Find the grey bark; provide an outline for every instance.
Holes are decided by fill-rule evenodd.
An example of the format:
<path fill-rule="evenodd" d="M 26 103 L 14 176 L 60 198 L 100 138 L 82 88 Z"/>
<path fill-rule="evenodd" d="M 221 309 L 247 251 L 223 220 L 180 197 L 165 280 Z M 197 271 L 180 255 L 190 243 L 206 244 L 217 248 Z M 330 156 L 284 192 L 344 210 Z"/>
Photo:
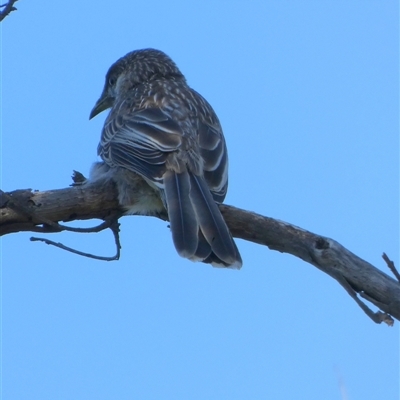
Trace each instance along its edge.
<path fill-rule="evenodd" d="M 220 205 L 221 211 L 234 237 L 267 246 L 269 249 L 291 254 L 311 264 L 332 277 L 339 283 L 373 321 L 377 323 L 384 322 L 392 326 L 393 320 L 390 315 L 400 321 L 400 283 L 369 263 L 363 260 L 332 239 L 312 233 L 291 224 L 227 205 Z M 0 205 L 0 235 L 24 231 L 41 232 L 60 232 L 58 222 L 98 218 L 104 220 L 115 214 L 121 215 L 117 199 L 117 191 L 112 181 L 96 182 L 63 189 L 46 191 L 19 190 L 2 194 Z M 359 297 L 366 299 L 382 311 L 373 312 Z M 166 221 L 167 214 L 157 216 Z"/>

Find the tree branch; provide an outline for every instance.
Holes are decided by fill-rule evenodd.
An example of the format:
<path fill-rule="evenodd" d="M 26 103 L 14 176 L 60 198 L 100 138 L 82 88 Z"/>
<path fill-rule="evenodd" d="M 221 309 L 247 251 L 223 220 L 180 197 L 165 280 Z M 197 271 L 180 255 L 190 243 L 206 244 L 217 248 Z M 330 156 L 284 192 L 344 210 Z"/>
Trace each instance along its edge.
<path fill-rule="evenodd" d="M 15 4 L 17 0 L 9 0 L 7 3 L 0 5 L 0 8 L 2 8 L 4 9 L 0 11 L 0 22 L 13 11 L 17 10 L 17 8 L 13 6 Z"/>
<path fill-rule="evenodd" d="M 267 246 L 269 249 L 291 254 L 311 264 L 335 279 L 357 303 L 368 316 L 376 323 L 384 322 L 393 325 L 393 317 L 400 321 L 400 283 L 354 254 L 332 239 L 315 234 L 285 222 L 267 217 L 227 205 L 220 205 L 221 211 L 234 237 Z M 96 218 L 106 220 L 122 212 L 118 204 L 116 187 L 112 181 L 97 181 L 68 188 L 43 192 L 27 190 L 19 190 L 7 193 L 1 192 L 0 203 L 0 235 L 24 231 L 59 232 L 63 226 L 58 221 L 84 220 Z M 359 298 L 368 300 L 382 311 L 374 312 Z M 157 216 L 167 221 L 167 214 Z"/>

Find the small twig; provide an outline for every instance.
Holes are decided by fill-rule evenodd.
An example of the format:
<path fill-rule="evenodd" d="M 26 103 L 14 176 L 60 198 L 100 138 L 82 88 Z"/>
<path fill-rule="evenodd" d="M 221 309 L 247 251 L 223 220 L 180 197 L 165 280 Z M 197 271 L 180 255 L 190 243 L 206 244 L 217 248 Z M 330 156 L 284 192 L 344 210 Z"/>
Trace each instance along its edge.
<path fill-rule="evenodd" d="M 93 227 L 87 228 L 80 228 L 70 227 L 57 223 L 57 226 L 63 231 L 67 231 L 79 233 L 97 233 L 108 228 L 112 229 L 112 227 L 113 223 L 119 219 L 122 215 L 122 213 L 117 213 L 119 214 L 114 214 L 109 216 L 105 221 L 100 224 Z"/>
<path fill-rule="evenodd" d="M 1 11 L 0 12 L 0 22 L 13 11 L 17 10 L 17 8 L 13 5 L 15 4 L 17 0 L 9 0 L 8 3 L 7 3 L 0 5 L 0 8 L 5 8 Z"/>
<path fill-rule="evenodd" d="M 114 220 L 107 221 L 99 226 L 108 224 L 108 228 L 109 227 L 113 233 L 116 246 L 116 252 L 115 256 L 109 257 L 97 256 L 92 254 L 79 251 L 72 248 L 64 245 L 61 243 L 57 243 L 48 239 L 33 237 L 30 238 L 31 241 L 40 241 L 45 243 L 62 249 L 73 253 L 82 256 L 98 260 L 107 261 L 114 261 L 120 259 L 120 250 L 121 248 L 119 236 L 119 226 L 118 219 L 112 219 Z M 97 232 L 94 229 L 93 232 Z"/>
<path fill-rule="evenodd" d="M 119 220 L 114 220 L 110 227 L 110 228 L 113 233 L 116 247 L 117 251 L 116 250 L 115 260 L 118 260 L 120 257 L 120 252 L 121 248 L 120 239 L 119 235 L 120 229 L 119 230 L 120 225 L 118 221 Z"/>
<path fill-rule="evenodd" d="M 357 293 L 343 276 L 339 274 L 335 274 L 337 275 L 330 275 L 335 278 L 338 282 L 356 302 L 359 306 L 365 313 L 368 316 L 377 324 L 384 322 L 389 326 L 393 326 L 394 322 L 393 318 L 388 314 L 380 311 L 374 312 L 363 302 L 358 298 Z M 360 293 L 361 296 L 365 298 L 365 293 Z"/>
<path fill-rule="evenodd" d="M 356 286 L 352 286 L 351 284 L 342 273 L 335 268 L 329 268 L 331 269 L 324 268 L 322 263 L 319 263 L 319 261 L 315 256 L 313 257 L 314 265 L 319 268 L 336 280 L 346 291 L 350 296 L 365 313 L 369 317 L 377 324 L 384 322 L 389 326 L 393 326 L 394 322 L 393 318 L 388 314 L 380 311 L 374 312 L 358 297 L 358 293 L 363 298 L 363 291 L 359 290 Z M 323 246 L 328 249 L 332 244 L 327 243 L 325 239 L 319 244 Z M 374 304 L 381 309 L 384 309 L 375 303 Z"/>
<path fill-rule="evenodd" d="M 383 310 L 384 304 L 378 301 L 367 294 L 365 292 L 361 291 L 359 294 L 360 296 L 373 304 L 377 307 Z M 388 314 L 380 311 L 376 313 L 378 314 L 379 313 L 382 320 L 382 322 L 384 322 L 389 326 L 393 326 L 394 322 L 393 318 Z"/>
<path fill-rule="evenodd" d="M 396 268 L 393 261 L 390 260 L 386 254 L 387 253 L 383 253 L 382 257 L 386 263 L 388 267 L 399 282 L 400 282 L 400 274 Z"/>

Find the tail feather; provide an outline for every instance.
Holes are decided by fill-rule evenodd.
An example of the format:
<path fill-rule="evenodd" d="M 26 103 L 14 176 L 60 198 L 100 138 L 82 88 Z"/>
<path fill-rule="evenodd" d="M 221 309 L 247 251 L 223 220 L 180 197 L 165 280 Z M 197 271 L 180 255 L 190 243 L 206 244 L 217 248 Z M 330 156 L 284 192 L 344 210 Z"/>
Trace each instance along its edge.
<path fill-rule="evenodd" d="M 204 179 L 187 171 L 179 173 L 169 170 L 163 175 L 165 203 L 167 207 L 174 244 L 179 254 L 183 257 L 196 261 L 202 261 L 217 267 L 226 267 L 238 269 L 242 266 L 242 261 L 237 247 L 213 197 Z"/>
<path fill-rule="evenodd" d="M 195 255 L 192 259 L 194 261 L 200 261 L 205 262 L 205 259 L 208 259 L 212 253 L 211 247 L 204 236 L 200 228 L 198 231 L 198 246 Z"/>
<path fill-rule="evenodd" d="M 190 197 L 201 231 L 211 248 L 216 257 L 209 257 L 211 263 L 216 266 L 226 266 L 238 269 L 242 266 L 242 261 L 236 245 L 215 201 L 212 196 L 205 180 L 201 177 L 189 173 L 190 181 Z M 220 259 L 220 263 L 214 260 Z"/>
<path fill-rule="evenodd" d="M 165 200 L 167 204 L 171 230 L 174 244 L 178 253 L 183 257 L 188 258 L 192 258 L 196 252 L 198 245 L 198 235 L 199 227 L 198 223 L 189 194 L 190 192 L 190 181 L 188 172 L 176 173 L 170 170 L 164 176 L 164 186 Z"/>

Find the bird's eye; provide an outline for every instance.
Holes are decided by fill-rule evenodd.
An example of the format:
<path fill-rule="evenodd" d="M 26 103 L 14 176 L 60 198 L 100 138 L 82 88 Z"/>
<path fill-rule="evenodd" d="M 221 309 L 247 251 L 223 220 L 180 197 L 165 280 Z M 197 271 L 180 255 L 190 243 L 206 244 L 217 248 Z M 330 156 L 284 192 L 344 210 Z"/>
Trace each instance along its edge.
<path fill-rule="evenodd" d="M 110 86 L 114 86 L 116 82 L 116 79 L 114 77 L 110 77 L 108 81 L 108 82 Z"/>

